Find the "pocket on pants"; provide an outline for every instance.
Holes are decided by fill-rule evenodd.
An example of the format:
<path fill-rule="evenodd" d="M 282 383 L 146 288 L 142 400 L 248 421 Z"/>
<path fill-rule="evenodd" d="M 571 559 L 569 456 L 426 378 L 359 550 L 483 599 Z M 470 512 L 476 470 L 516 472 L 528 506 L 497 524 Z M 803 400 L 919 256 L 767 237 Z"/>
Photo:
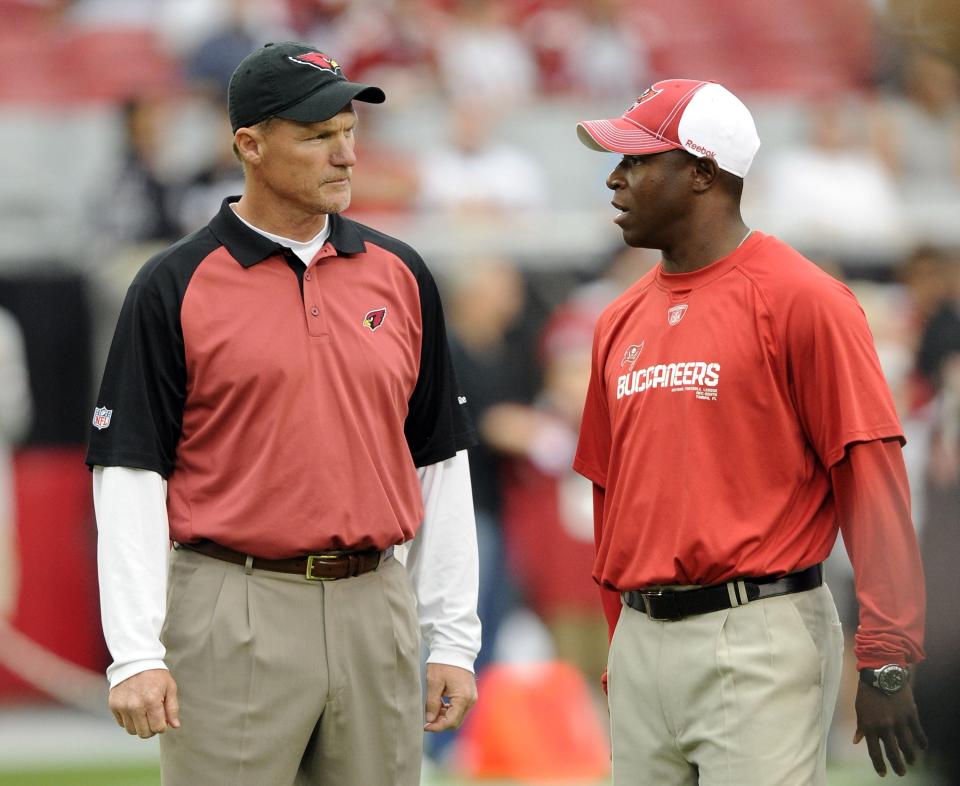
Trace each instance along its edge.
<path fill-rule="evenodd" d="M 823 685 L 825 658 L 823 647 L 829 643 L 822 640 L 827 620 L 819 618 L 823 611 L 815 597 L 810 597 L 811 592 L 787 595 L 783 597 L 782 607 L 792 618 L 796 642 L 801 643 L 814 671 L 816 684 Z"/>

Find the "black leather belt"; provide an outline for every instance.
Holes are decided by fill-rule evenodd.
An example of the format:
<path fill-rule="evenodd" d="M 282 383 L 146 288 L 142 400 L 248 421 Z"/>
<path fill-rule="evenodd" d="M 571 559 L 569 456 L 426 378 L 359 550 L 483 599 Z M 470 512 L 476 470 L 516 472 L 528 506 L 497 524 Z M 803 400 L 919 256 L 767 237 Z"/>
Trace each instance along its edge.
<path fill-rule="evenodd" d="M 271 559 L 252 557 L 250 567 L 254 569 L 302 575 L 307 580 L 324 581 L 335 580 L 352 577 L 375 570 L 380 564 L 382 557 L 390 555 L 393 551 L 392 547 L 385 552 L 374 549 L 361 551 L 341 551 L 320 553 L 285 559 Z M 235 564 L 246 565 L 249 556 L 209 540 L 202 540 L 197 542 L 185 542 L 174 544 L 178 548 L 184 548 L 204 555 Z"/>
<path fill-rule="evenodd" d="M 722 584 L 691 590 L 631 590 L 620 593 L 624 603 L 634 609 L 644 613 L 654 621 L 676 621 L 688 617 L 740 606 L 755 600 L 815 589 L 823 584 L 822 564 L 816 564 L 806 569 L 779 577 L 745 577 Z"/>

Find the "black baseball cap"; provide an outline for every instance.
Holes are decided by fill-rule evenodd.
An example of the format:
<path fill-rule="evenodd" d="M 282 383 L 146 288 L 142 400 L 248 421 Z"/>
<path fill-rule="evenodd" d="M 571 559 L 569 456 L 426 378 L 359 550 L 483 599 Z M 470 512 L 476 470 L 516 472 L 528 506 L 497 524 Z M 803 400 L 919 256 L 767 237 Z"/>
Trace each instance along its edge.
<path fill-rule="evenodd" d="M 273 116 L 304 122 L 317 122 L 329 119 L 338 113 L 352 100 L 381 104 L 386 98 L 381 88 L 347 81 L 336 60 L 309 45 L 295 42 L 267 43 L 244 58 L 232 75 L 228 91 L 228 108 L 232 129 L 251 126 Z"/>

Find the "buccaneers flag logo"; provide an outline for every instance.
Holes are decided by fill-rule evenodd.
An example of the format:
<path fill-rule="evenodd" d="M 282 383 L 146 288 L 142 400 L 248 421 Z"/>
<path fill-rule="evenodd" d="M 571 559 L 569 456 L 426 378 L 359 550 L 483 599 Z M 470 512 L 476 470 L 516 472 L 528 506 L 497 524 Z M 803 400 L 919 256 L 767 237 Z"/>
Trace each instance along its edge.
<path fill-rule="evenodd" d="M 640 354 L 643 350 L 646 341 L 641 341 L 640 344 L 633 344 L 628 346 L 621 361 L 620 366 L 627 365 L 629 370 L 632 370 L 639 358 Z"/>
<path fill-rule="evenodd" d="M 383 324 L 386 314 L 386 307 L 383 308 L 375 309 L 368 312 L 361 323 L 372 331 L 374 331 Z"/>
<path fill-rule="evenodd" d="M 327 71 L 336 74 L 340 73 L 340 67 L 337 61 L 320 52 L 310 52 L 296 57 L 288 56 L 291 61 L 311 66 L 320 70 Z"/>
<path fill-rule="evenodd" d="M 630 107 L 625 114 L 627 114 L 637 108 L 636 107 L 645 102 L 652 99 L 661 93 L 662 91 L 651 86 L 644 91 Z"/>

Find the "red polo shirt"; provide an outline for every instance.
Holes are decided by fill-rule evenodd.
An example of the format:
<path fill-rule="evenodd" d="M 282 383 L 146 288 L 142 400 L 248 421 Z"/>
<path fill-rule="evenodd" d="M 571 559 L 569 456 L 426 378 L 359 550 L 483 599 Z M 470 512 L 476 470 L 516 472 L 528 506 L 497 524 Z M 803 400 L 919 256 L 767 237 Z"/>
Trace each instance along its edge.
<path fill-rule="evenodd" d="M 331 215 L 330 239 L 307 268 L 288 250 L 244 226 L 226 202 L 211 224 L 148 261 L 129 288 L 111 348 L 97 405 L 111 413 L 94 424 L 87 464 L 128 466 L 156 471 L 168 479 L 168 510 L 171 538 L 183 542 L 206 538 L 253 555 L 276 558 L 329 549 L 387 547 L 412 538 L 423 516 L 416 467 L 443 461 L 474 442 L 449 356 L 441 305 L 434 281 L 420 257 L 408 245 L 338 215 Z"/>

